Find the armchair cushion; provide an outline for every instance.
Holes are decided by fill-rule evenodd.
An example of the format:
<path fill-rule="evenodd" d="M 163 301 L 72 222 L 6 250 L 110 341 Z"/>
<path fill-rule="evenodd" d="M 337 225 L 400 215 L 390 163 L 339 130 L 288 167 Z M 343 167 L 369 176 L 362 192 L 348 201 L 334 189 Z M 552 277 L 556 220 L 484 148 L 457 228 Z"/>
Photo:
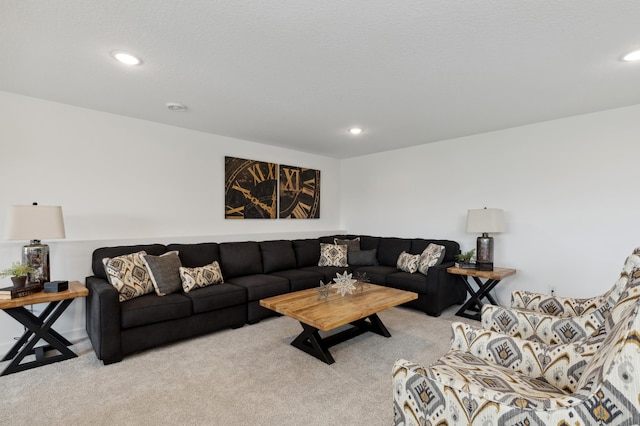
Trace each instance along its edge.
<path fill-rule="evenodd" d="M 535 425 L 560 424 L 584 425 L 599 424 L 635 424 L 640 417 L 640 377 L 637 367 L 640 351 L 639 339 L 640 329 L 639 305 L 637 301 L 622 312 L 619 322 L 607 321 L 603 340 L 596 351 L 589 349 L 591 341 L 571 344 L 578 354 L 584 349 L 593 353 L 576 364 L 558 365 L 548 364 L 545 368 L 548 373 L 565 368 L 575 370 L 572 374 L 579 378 L 574 387 L 558 387 L 551 383 L 534 368 L 529 371 L 527 362 L 522 363 L 523 368 L 511 368 L 484 358 L 491 350 L 483 350 L 497 335 L 487 337 L 488 341 L 479 343 L 474 352 L 454 348 L 428 368 L 401 359 L 396 362 L 393 369 L 394 406 L 394 421 L 396 425 L 457 424 L 494 424 L 498 425 L 527 424 Z M 538 348 L 537 343 L 511 340 L 517 349 Z M 473 348 L 476 337 L 467 336 Z"/>

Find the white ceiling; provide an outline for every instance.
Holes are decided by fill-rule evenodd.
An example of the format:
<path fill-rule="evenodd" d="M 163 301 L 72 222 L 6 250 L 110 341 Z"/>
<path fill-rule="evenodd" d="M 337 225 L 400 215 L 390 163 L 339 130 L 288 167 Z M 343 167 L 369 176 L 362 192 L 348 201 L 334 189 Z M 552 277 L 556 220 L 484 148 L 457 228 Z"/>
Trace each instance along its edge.
<path fill-rule="evenodd" d="M 640 1 L 564 0 L 513 1 L 395 0 L 143 0 L 2 0 L 0 7 L 0 90 L 98 110 L 338 158 L 350 157 L 640 103 L 640 63 L 620 62 L 621 55 L 640 48 Z M 121 49 L 141 56 L 145 64 L 129 68 L 114 61 L 108 53 Z M 171 112 L 164 106 L 168 101 L 186 104 L 188 112 Z M 359 138 L 347 134 L 347 128 L 358 125 L 365 129 Z"/>

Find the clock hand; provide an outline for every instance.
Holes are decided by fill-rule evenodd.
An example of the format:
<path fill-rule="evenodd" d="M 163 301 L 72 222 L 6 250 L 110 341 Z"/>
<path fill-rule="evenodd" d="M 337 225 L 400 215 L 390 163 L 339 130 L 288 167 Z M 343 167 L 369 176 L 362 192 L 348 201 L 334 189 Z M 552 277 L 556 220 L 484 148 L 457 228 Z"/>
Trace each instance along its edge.
<path fill-rule="evenodd" d="M 241 192 L 249 201 L 256 205 L 260 207 L 264 210 L 270 213 L 271 216 L 274 216 L 275 212 L 275 206 L 269 206 L 251 194 L 250 190 L 241 187 L 237 182 L 231 187 Z"/>

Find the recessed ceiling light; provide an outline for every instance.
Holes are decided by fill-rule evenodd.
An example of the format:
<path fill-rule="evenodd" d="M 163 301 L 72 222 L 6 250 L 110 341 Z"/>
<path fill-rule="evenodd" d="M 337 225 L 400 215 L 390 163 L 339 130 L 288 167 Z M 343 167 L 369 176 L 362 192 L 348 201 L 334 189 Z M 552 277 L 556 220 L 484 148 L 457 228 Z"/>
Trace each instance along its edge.
<path fill-rule="evenodd" d="M 361 134 L 363 130 L 362 129 L 357 127 L 354 127 L 349 129 L 349 133 L 353 135 L 357 135 Z"/>
<path fill-rule="evenodd" d="M 139 65 L 143 62 L 141 59 L 129 53 L 121 51 L 112 51 L 111 56 L 118 61 L 124 64 L 129 65 Z"/>
<path fill-rule="evenodd" d="M 186 106 L 182 104 L 176 103 L 171 102 L 166 104 L 167 108 L 172 111 L 183 112 L 187 110 L 187 108 Z"/>
<path fill-rule="evenodd" d="M 623 60 L 629 62 L 636 61 L 640 60 L 640 50 L 636 50 L 636 51 L 630 53 L 626 55 L 622 58 Z"/>

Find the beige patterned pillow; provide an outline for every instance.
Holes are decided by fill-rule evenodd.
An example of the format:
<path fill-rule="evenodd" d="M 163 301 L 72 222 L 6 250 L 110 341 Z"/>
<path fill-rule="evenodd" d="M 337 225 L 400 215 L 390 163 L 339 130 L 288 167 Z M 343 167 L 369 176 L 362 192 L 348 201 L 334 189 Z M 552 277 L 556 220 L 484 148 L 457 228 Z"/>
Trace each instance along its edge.
<path fill-rule="evenodd" d="M 445 255 L 445 246 L 436 244 L 430 243 L 420 256 L 418 267 L 419 272 L 425 275 L 427 274 L 429 268 L 437 265 L 441 263 Z"/>
<path fill-rule="evenodd" d="M 142 255 L 146 255 L 145 250 L 140 252 L 119 256 L 112 258 L 103 258 L 102 260 L 109 283 L 115 287 L 119 293 L 119 301 L 121 302 L 154 292 L 154 288 L 145 264 L 142 259 Z"/>
<path fill-rule="evenodd" d="M 220 267 L 217 261 L 212 262 L 214 263 L 200 267 L 191 268 L 185 267 L 180 267 L 179 270 L 180 275 L 184 292 L 187 293 L 194 289 L 205 287 L 210 285 L 219 284 L 224 282 Z"/>
<path fill-rule="evenodd" d="M 412 255 L 404 251 L 402 251 L 397 260 L 397 268 L 405 272 L 411 273 L 415 273 L 418 269 L 418 262 L 421 255 Z"/>
<path fill-rule="evenodd" d="M 318 266 L 323 266 L 348 267 L 348 259 L 347 254 L 348 252 L 347 245 L 330 244 L 320 243 L 320 257 L 319 261 Z"/>

